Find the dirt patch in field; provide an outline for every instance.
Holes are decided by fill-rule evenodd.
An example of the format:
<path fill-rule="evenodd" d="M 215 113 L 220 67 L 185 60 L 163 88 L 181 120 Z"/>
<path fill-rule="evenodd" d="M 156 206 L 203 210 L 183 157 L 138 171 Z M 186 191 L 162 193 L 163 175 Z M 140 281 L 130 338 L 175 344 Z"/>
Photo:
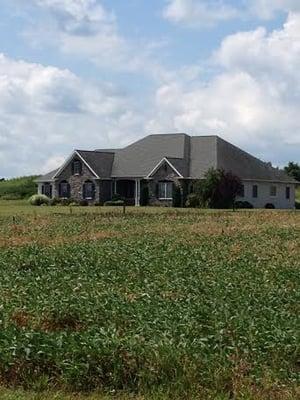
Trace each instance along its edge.
<path fill-rule="evenodd" d="M 6 237 L 0 236 L 0 248 L 25 246 L 31 244 L 36 244 L 46 246 L 53 246 L 62 245 L 80 242 L 86 242 L 93 241 L 102 240 L 115 237 L 120 236 L 120 233 L 111 231 L 101 232 L 85 232 L 80 234 L 69 236 L 62 235 L 51 238 L 41 236 L 37 238 L 36 236 L 26 236 Z"/>

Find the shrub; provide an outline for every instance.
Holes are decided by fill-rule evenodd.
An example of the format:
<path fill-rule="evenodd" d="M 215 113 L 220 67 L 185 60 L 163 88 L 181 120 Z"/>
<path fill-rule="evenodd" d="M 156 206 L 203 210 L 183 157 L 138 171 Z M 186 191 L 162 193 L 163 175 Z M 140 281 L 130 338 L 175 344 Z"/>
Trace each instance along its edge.
<path fill-rule="evenodd" d="M 149 203 L 149 190 L 148 186 L 143 186 L 141 190 L 140 205 L 143 206 L 147 206 Z"/>
<path fill-rule="evenodd" d="M 76 201 L 72 200 L 74 199 L 68 198 L 64 198 L 60 200 L 60 204 L 63 206 L 68 206 Z"/>
<path fill-rule="evenodd" d="M 298 201 L 296 201 L 295 203 L 295 207 L 298 211 L 300 208 L 300 202 Z"/>
<path fill-rule="evenodd" d="M 265 205 L 265 209 L 275 209 L 275 208 L 274 204 L 270 203 L 268 203 Z"/>
<path fill-rule="evenodd" d="M 104 206 L 124 206 L 125 204 L 126 203 L 122 200 L 118 200 L 114 201 L 113 200 L 111 201 L 106 201 L 104 204 Z"/>
<path fill-rule="evenodd" d="M 124 200 L 121 195 L 117 194 L 113 194 L 115 195 L 112 195 L 112 197 L 111 201 L 120 201 L 120 200 L 124 201 Z"/>
<path fill-rule="evenodd" d="M 104 205 L 103 201 L 97 201 L 99 202 L 95 202 L 94 205 L 94 206 L 99 207 Z"/>
<path fill-rule="evenodd" d="M 89 205 L 89 202 L 87 200 L 83 199 L 84 200 L 80 200 L 78 204 L 80 205 L 78 206 L 85 207 Z"/>
<path fill-rule="evenodd" d="M 40 206 L 46 204 L 44 205 L 49 205 L 50 201 L 50 199 L 46 196 L 41 194 L 37 194 L 32 196 L 31 196 L 29 200 L 29 203 L 34 206 Z"/>
<path fill-rule="evenodd" d="M 250 202 L 246 201 L 239 201 L 235 202 L 235 207 L 239 209 L 253 209 L 254 207 Z"/>
<path fill-rule="evenodd" d="M 49 202 L 50 206 L 54 206 L 62 204 L 61 203 L 61 199 L 60 199 L 56 197 L 53 198 L 49 200 L 51 201 Z"/>
<path fill-rule="evenodd" d="M 199 198 L 196 193 L 192 193 L 187 196 L 186 207 L 195 208 L 200 206 L 200 202 Z"/>

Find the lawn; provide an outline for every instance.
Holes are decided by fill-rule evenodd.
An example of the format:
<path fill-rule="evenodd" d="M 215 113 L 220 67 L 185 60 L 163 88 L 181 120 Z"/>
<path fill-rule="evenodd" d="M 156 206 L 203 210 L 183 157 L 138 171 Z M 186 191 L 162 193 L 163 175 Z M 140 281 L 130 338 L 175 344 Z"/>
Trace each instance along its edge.
<path fill-rule="evenodd" d="M 128 208 L 124 216 L 120 208 L 86 207 L 45 207 L 33 208 L 22 202 L 0 202 L 0 381 L 3 387 L 0 398 L 9 400 L 56 399 L 67 400 L 80 397 L 65 393 L 101 392 L 107 395 L 90 394 L 90 399 L 230 399 L 295 399 L 299 394 L 300 373 L 299 366 L 300 242 L 300 213 L 296 211 L 249 211 L 237 212 L 140 208 Z M 60 393 L 45 395 L 45 390 Z"/>

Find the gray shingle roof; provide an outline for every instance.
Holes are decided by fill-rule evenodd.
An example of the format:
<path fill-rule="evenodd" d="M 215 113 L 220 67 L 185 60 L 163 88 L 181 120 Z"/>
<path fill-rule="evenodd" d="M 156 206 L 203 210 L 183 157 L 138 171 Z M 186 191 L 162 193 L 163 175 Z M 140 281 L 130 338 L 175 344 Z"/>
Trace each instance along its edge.
<path fill-rule="evenodd" d="M 159 163 L 163 158 L 167 158 L 183 177 L 196 179 L 203 178 L 209 168 L 222 168 L 227 171 L 231 171 L 242 179 L 289 182 L 297 183 L 283 171 L 270 166 L 217 136 L 191 136 L 181 133 L 179 134 L 164 134 L 150 135 L 122 149 L 112 149 L 91 151 L 77 150 L 80 155 L 101 179 L 113 177 L 122 178 L 146 177 Z M 48 181 L 56 174 L 57 170 L 37 179 L 39 181 Z"/>
<path fill-rule="evenodd" d="M 59 169 L 55 169 L 57 170 L 54 170 L 44 175 L 38 177 L 35 181 L 38 182 L 45 182 L 50 181 L 52 180 L 54 175 L 58 172 Z"/>
<path fill-rule="evenodd" d="M 111 177 L 111 173 L 115 154 L 111 152 L 107 151 L 108 152 L 98 151 L 91 151 L 77 150 L 77 151 L 80 155 L 87 163 L 99 177 L 103 179 Z"/>
<path fill-rule="evenodd" d="M 242 179 L 251 180 L 277 181 L 282 182 L 293 182 L 294 180 L 282 170 L 275 168 L 244 151 L 224 140 L 218 137 L 217 140 L 217 167 L 231 172 L 238 176 Z"/>
<path fill-rule="evenodd" d="M 158 135 L 150 135 L 116 152 L 112 173 L 113 177 L 146 177 L 164 157 L 171 158 L 184 158 L 186 142 L 189 138 L 186 134 L 168 134 L 162 135 L 156 134 Z"/>

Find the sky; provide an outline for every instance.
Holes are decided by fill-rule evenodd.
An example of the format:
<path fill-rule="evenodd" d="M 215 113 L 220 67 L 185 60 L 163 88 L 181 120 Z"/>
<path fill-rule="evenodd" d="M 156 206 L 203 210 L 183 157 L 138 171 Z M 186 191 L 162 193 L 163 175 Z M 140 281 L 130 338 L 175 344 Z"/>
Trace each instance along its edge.
<path fill-rule="evenodd" d="M 300 161 L 300 0 L 0 0 L 0 177 L 10 177 L 44 173 L 57 168 L 74 149 L 90 149 L 122 147 L 148 134 L 182 132 L 192 135 L 218 135 L 258 157 L 277 166 L 283 166 L 289 161 Z"/>

